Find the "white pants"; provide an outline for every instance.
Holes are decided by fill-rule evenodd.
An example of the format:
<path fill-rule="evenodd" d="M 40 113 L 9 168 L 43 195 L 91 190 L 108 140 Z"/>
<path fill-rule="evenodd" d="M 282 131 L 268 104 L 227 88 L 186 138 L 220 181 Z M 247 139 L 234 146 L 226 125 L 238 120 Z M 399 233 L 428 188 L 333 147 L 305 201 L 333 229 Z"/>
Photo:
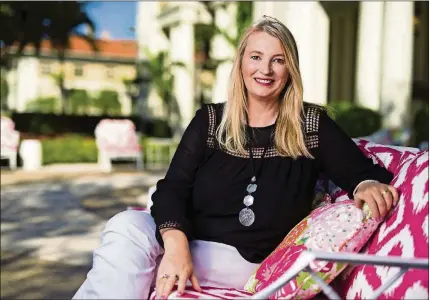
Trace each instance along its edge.
<path fill-rule="evenodd" d="M 108 221 L 102 234 L 100 247 L 94 251 L 92 268 L 89 272 L 85 281 L 76 293 L 72 299 L 147 299 L 153 286 L 157 269 L 163 253 L 163 249 L 155 238 L 156 226 L 152 217 L 148 212 L 128 210 L 116 215 Z M 192 255 L 195 273 L 201 286 L 224 287 L 242 289 L 252 273 L 259 266 L 245 260 L 234 247 L 219 243 L 198 240 L 190 241 L 190 250 Z"/>

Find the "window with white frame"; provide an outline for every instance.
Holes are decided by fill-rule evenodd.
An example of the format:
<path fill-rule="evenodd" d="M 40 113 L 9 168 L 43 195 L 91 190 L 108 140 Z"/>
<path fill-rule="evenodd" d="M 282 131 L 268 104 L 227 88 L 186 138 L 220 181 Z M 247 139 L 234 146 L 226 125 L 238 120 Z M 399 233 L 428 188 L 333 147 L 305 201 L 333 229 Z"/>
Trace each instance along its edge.
<path fill-rule="evenodd" d="M 113 79 L 114 77 L 114 67 L 112 66 L 107 66 L 106 69 L 106 77 L 109 79 Z"/>
<path fill-rule="evenodd" d="M 84 70 L 82 65 L 76 64 L 78 65 L 75 65 L 74 71 L 74 75 L 77 77 L 81 77 L 83 76 Z"/>
<path fill-rule="evenodd" d="M 44 61 L 42 61 L 40 65 L 41 73 L 43 75 L 50 75 L 52 72 L 52 67 L 51 63 Z"/>

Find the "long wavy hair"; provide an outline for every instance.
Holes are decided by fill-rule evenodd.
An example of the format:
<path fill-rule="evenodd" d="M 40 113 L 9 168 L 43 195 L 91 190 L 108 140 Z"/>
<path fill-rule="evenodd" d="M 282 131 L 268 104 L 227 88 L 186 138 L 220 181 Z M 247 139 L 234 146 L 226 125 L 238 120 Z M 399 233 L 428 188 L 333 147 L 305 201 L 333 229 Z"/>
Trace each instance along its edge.
<path fill-rule="evenodd" d="M 270 17 L 265 16 L 252 24 L 242 35 L 239 46 L 236 52 L 230 77 L 228 91 L 228 100 L 224 108 L 222 119 L 216 133 L 217 139 L 221 146 L 229 151 L 244 154 L 248 153 L 245 149 L 247 135 L 245 126 L 246 116 L 248 113 L 247 96 L 247 92 L 242 73 L 242 60 L 248 39 L 253 32 L 265 32 L 276 38 L 281 42 L 289 75 L 288 80 L 280 96 L 279 103 L 279 108 L 275 131 L 275 147 L 278 153 L 282 156 L 287 156 L 295 159 L 301 156 L 313 158 L 306 146 L 302 128 L 303 122 L 303 89 L 301 76 L 299 68 L 299 60 L 297 46 L 294 37 L 287 27 L 279 21 Z"/>

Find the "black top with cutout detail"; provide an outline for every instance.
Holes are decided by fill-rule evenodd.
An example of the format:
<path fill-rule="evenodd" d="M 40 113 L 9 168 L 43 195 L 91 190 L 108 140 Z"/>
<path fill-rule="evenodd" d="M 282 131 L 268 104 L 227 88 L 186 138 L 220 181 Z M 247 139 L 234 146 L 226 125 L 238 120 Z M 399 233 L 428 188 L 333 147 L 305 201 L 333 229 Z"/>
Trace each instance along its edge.
<path fill-rule="evenodd" d="M 219 146 L 215 138 L 216 129 L 221 119 L 224 103 L 203 105 L 196 113 L 182 137 L 165 177 L 157 183 L 157 188 L 152 197 L 153 203 L 151 212 L 157 226 L 156 237 L 163 247 L 163 242 L 158 230 L 171 227 L 182 230 L 189 240 L 196 239 L 224 243 L 235 247 L 246 260 L 253 263 L 260 263 L 275 249 L 292 228 L 311 212 L 314 188 L 319 175 L 323 174 L 343 189 L 348 191 L 351 198 L 354 188 L 363 180 L 372 179 L 389 184 L 393 177 L 391 173 L 378 165 L 374 165 L 371 159 L 367 158 L 356 145 L 327 114 L 323 109 L 308 103 L 304 105 L 304 124 L 303 128 L 306 144 L 314 159 L 303 157 L 296 159 L 280 156 L 274 146 L 273 139 L 274 125 L 252 129 L 253 135 L 253 154 L 260 172 L 257 191 L 253 193 L 255 200 L 251 207 L 255 214 L 255 221 L 250 227 L 243 226 L 239 221 L 239 212 L 244 208 L 243 199 L 247 194 L 246 189 L 253 174 L 252 164 L 248 153 L 243 155 L 226 151 Z M 260 157 L 267 142 L 270 143 L 264 158 Z"/>

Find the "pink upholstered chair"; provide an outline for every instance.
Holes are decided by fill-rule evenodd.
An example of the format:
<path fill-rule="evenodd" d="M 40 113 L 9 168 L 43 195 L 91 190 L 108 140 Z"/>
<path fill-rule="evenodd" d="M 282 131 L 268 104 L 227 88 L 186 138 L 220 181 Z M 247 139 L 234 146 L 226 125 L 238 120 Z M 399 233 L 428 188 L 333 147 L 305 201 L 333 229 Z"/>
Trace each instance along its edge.
<path fill-rule="evenodd" d="M 96 142 L 98 150 L 98 162 L 103 171 L 110 172 L 112 168 L 111 161 L 113 159 L 132 159 L 136 161 L 136 165 L 138 169 L 143 169 L 143 156 L 138 134 L 136 132 L 134 123 L 129 120 L 109 119 L 105 119 L 100 121 L 95 130 Z"/>
<path fill-rule="evenodd" d="M 1 159 L 8 159 L 10 168 L 13 170 L 17 168 L 17 156 L 20 137 L 20 133 L 15 130 L 15 126 L 14 122 L 10 119 L 5 117 L 1 117 L 1 132 L 0 136 L 1 144 Z"/>

